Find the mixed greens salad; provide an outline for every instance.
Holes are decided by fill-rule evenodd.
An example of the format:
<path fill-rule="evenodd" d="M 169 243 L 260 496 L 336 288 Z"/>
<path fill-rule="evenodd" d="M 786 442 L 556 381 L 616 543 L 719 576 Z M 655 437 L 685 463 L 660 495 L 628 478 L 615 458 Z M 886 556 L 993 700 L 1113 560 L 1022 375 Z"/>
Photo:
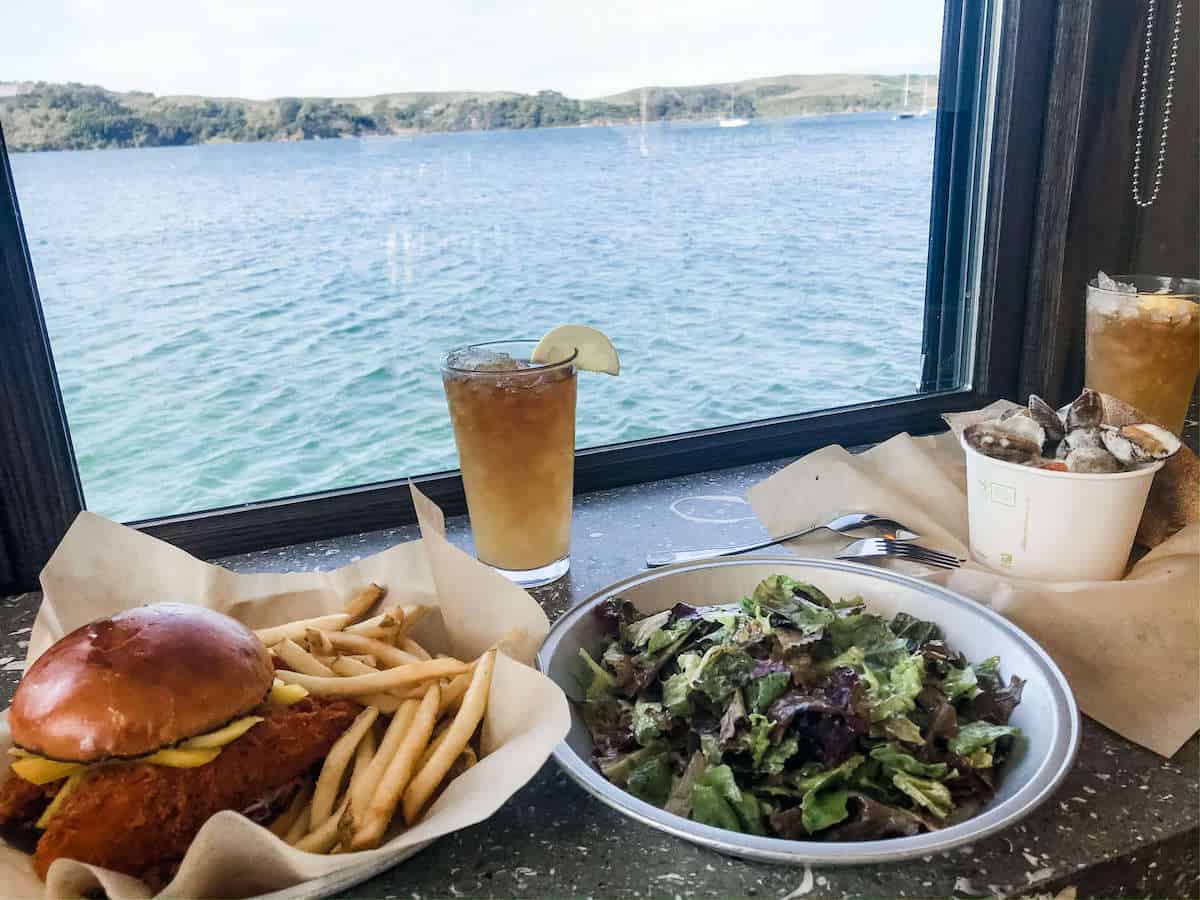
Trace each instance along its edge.
<path fill-rule="evenodd" d="M 593 739 L 595 763 L 608 780 L 645 801 L 704 824 L 752 834 L 802 840 L 858 841 L 917 834 L 970 818 L 995 794 L 997 774 L 1020 732 L 1008 723 L 1025 683 L 1015 676 L 1004 683 L 996 656 L 973 665 L 946 644 L 937 625 L 899 613 L 890 621 L 866 611 L 861 598 L 833 601 L 816 587 L 778 574 L 766 579 L 738 606 L 697 608 L 681 603 L 667 611 L 645 617 L 625 600 L 611 599 L 596 609 L 612 639 L 596 659 L 581 648 L 587 667 L 582 712 Z"/>

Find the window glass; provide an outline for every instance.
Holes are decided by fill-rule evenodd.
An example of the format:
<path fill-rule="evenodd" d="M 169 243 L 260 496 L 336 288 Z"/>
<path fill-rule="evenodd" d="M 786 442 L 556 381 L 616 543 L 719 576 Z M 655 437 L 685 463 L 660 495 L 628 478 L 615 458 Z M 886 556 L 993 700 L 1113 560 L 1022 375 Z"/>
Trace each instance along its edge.
<path fill-rule="evenodd" d="M 36 3 L 6 14 L 36 39 L 7 57 L 6 71 L 28 81 L 0 83 L 0 112 L 88 506 L 122 520 L 173 514 L 450 469 L 457 463 L 437 365 L 447 348 L 474 341 L 538 336 L 559 322 L 586 322 L 609 333 L 622 354 L 622 376 L 580 378 L 577 446 L 586 447 L 909 395 L 920 378 L 941 14 L 940 3 L 607 3 L 602 12 L 547 2 L 521 6 L 449 1 L 429 10 L 379 2 L 268 8 L 249 20 L 241 4 L 220 0 L 204 18 L 126 1 L 69 11 Z"/>

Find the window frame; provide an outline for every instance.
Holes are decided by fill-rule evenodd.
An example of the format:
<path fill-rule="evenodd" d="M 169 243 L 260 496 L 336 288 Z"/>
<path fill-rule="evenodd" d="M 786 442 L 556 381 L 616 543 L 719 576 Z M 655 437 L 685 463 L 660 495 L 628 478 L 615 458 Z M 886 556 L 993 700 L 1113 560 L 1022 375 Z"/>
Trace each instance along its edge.
<path fill-rule="evenodd" d="M 1027 314 L 1025 294 L 1038 194 L 1043 124 L 1058 3 L 1002 0 L 994 4 L 947 0 L 944 20 L 927 287 L 922 388 L 930 393 L 616 444 L 576 451 L 575 491 L 579 493 L 764 460 L 793 457 L 830 443 L 863 444 L 883 440 L 901 431 L 927 433 L 942 430 L 941 413 L 975 408 L 1015 392 Z M 37 575 L 84 500 L 2 132 L 0 128 L 0 484 L 5 484 L 0 515 L 0 591 L 33 589 Z M 391 527 L 416 520 L 408 485 L 416 484 L 451 516 L 466 510 L 460 475 L 452 471 L 129 523 L 142 530 L 207 558 Z M 964 353 L 952 360 L 946 351 L 965 335 Z M 986 116 L 987 144 L 975 140 L 982 116 Z M 967 256 L 969 241 L 978 251 Z"/>

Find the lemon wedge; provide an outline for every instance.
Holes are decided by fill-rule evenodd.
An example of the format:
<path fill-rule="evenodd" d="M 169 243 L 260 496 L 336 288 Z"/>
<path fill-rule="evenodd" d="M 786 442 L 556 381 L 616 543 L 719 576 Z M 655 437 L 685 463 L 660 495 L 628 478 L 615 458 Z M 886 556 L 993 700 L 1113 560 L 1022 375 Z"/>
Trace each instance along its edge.
<path fill-rule="evenodd" d="M 564 324 L 551 329 L 539 342 L 530 357 L 533 363 L 548 364 L 565 360 L 573 353 L 577 353 L 574 363 L 577 368 L 586 371 L 615 375 L 619 374 L 620 364 L 617 351 L 607 336 L 598 330 L 587 326 L 575 324 Z"/>

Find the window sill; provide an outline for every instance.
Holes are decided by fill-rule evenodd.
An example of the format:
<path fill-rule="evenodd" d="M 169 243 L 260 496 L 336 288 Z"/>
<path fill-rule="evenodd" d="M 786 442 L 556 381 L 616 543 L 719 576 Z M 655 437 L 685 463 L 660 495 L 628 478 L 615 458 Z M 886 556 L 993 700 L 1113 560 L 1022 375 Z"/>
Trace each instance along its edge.
<path fill-rule="evenodd" d="M 948 857 L 890 867 L 883 874 L 864 868 L 825 873 L 805 896 L 877 895 L 882 884 L 890 895 L 943 896 L 966 891 L 959 879 L 967 878 L 978 893 L 1051 893 L 1072 884 L 1082 893 L 1169 895 L 1195 892 L 1198 885 L 1195 849 L 1200 820 L 1192 799 L 1200 788 L 1200 739 L 1193 739 L 1168 763 L 1086 719 L 1077 766 L 1055 798 L 1019 826 Z M 715 898 L 744 894 L 751 883 L 766 897 L 791 893 L 803 877 L 797 869 L 727 859 L 650 832 L 596 802 L 567 781 L 551 761 L 519 796 L 481 827 L 445 838 L 423 852 L 420 866 L 402 865 L 353 890 L 355 896 L 394 894 L 440 896 L 449 891 L 465 897 L 506 895 L 541 896 L 573 895 L 598 889 L 603 896 L 630 898 L 647 889 Z M 787 464 L 785 459 L 589 493 L 576 498 L 571 574 L 559 584 L 534 592 L 552 619 L 604 585 L 640 569 L 647 549 L 732 544 L 763 532 L 742 499 L 747 488 Z M 222 558 L 216 561 L 238 572 L 289 571 L 333 568 L 418 536 L 415 525 Z M 40 595 L 31 593 L 0 600 L 0 705 L 6 705 L 14 689 Z M 447 531 L 453 543 L 471 548 L 466 516 L 448 517 Z M 613 868 L 610 864 L 615 837 L 641 864 Z"/>

